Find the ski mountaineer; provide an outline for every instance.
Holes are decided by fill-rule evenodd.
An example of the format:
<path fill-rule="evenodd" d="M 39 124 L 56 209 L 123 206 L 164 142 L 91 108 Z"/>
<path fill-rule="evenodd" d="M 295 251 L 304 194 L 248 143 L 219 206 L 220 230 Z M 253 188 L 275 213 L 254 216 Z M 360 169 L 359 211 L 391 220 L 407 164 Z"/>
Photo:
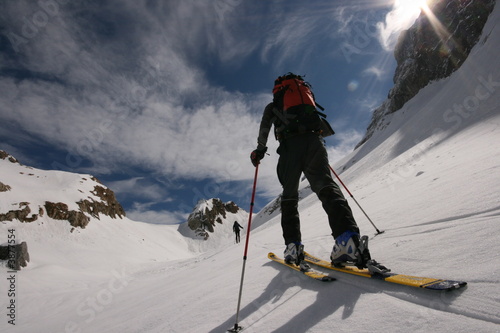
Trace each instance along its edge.
<path fill-rule="evenodd" d="M 304 247 L 302 241 L 298 208 L 298 189 L 302 172 L 309 182 L 312 190 L 316 193 L 327 215 L 334 242 L 330 258 L 334 265 L 341 266 L 349 263 L 361 267 L 366 267 L 366 262 L 370 259 L 367 244 L 360 244 L 360 238 L 359 229 L 349 206 L 338 185 L 334 182 L 329 169 L 329 162 L 324 140 L 318 128 L 303 130 L 300 126 L 293 130 L 287 129 L 283 122 L 283 107 L 288 102 L 280 100 L 274 89 L 274 100 L 265 107 L 260 125 L 257 147 L 250 155 L 251 162 L 256 167 L 264 157 L 267 151 L 267 139 L 274 124 L 275 136 L 279 142 L 278 155 L 277 176 L 283 188 L 281 202 L 281 223 L 285 245 L 284 258 L 288 264 L 293 263 L 304 269 L 309 268 L 304 259 Z M 286 110 L 295 109 L 296 115 L 312 106 L 304 104 L 299 104 Z M 303 78 L 292 73 L 288 73 L 286 77 L 294 76 Z M 312 104 L 316 113 L 313 96 Z M 275 85 L 280 80 L 283 76 L 276 80 Z M 292 90 L 288 85 L 285 90 Z"/>
<path fill-rule="evenodd" d="M 236 239 L 236 243 L 239 243 L 240 241 L 240 229 L 244 229 L 243 228 L 237 221 L 234 221 L 233 228 L 233 230 L 235 234 Z"/>

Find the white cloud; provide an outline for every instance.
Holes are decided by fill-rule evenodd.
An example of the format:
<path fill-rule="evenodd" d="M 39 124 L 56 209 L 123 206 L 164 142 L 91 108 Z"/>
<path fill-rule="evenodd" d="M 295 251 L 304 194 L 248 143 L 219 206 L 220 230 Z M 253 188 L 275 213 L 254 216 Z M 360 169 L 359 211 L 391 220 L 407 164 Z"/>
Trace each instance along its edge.
<path fill-rule="evenodd" d="M 115 181 L 105 184 L 116 192 L 127 193 L 129 197 L 140 198 L 144 200 L 153 201 L 154 203 L 163 202 L 170 202 L 166 188 L 154 183 L 149 182 L 143 177 L 135 177 L 128 179 L 119 181 Z"/>
<path fill-rule="evenodd" d="M 178 224 L 186 222 L 189 214 L 182 212 L 177 211 L 173 212 L 164 210 L 151 210 L 144 206 L 136 205 L 135 208 L 127 211 L 127 217 L 135 221 L 145 222 L 155 224 Z"/>
<path fill-rule="evenodd" d="M 270 95 L 248 95 L 229 92 L 208 82 L 200 64 L 211 61 L 225 64 L 246 57 L 260 47 L 263 60 L 278 54 L 272 63 L 278 65 L 298 54 L 303 61 L 308 59 L 305 53 L 317 51 L 311 45 L 317 36 L 325 35 L 340 23 L 336 20 L 317 15 L 319 10 L 335 10 L 336 6 L 329 4 L 320 7 L 306 6 L 311 11 L 279 11 L 271 23 L 267 15 L 244 17 L 243 22 L 239 11 L 251 5 L 239 0 L 208 2 L 185 1 L 181 2 L 150 2 L 129 0 L 110 10 L 111 5 L 86 3 L 81 5 L 63 6 L 44 28 L 24 45 L 15 65 L 27 72 L 43 74 L 39 77 L 27 77 L 23 80 L 0 77 L 0 120 L 5 123 L 20 124 L 31 137 L 41 139 L 68 151 L 67 166 L 76 170 L 83 168 L 82 159 L 92 159 L 93 169 L 102 172 L 126 171 L 138 166 L 159 176 L 198 179 L 209 178 L 219 181 L 245 182 L 253 177 L 254 171 L 248 156 L 255 147 L 259 122 L 263 108 L 270 99 Z M 266 195 L 275 195 L 281 191 L 276 175 L 277 145 L 272 136 L 269 141 L 269 153 L 260 166 L 258 191 Z M 6 23 L 9 29 L 20 29 L 23 21 L 15 19 L 33 13 L 33 7 L 19 9 Z M 153 192 L 158 189 L 143 183 L 142 194 L 155 202 L 162 200 L 162 196 Z M 124 191 L 131 190 L 137 179 L 132 179 L 130 183 L 112 184 Z M 250 31 L 244 24 L 244 19 L 252 19 L 263 24 L 253 24 L 257 29 Z M 344 143 L 331 154 L 342 154 L 348 145 Z M 141 207 L 136 212 L 147 212 L 147 208 Z M 265 4 L 278 7 L 284 4 Z"/>
<path fill-rule="evenodd" d="M 375 66 L 371 66 L 363 71 L 362 74 L 371 75 L 373 75 L 379 80 L 384 76 L 386 71 L 385 71 L 381 68 Z"/>
<path fill-rule="evenodd" d="M 293 17 L 288 17 L 284 20 L 276 19 L 276 25 L 265 37 L 261 53 L 261 57 L 265 62 L 269 60 L 270 54 L 276 55 L 279 57 L 272 61 L 278 66 L 282 65 L 285 60 L 296 55 L 298 50 L 302 50 L 302 58 L 305 58 L 308 53 L 313 49 L 311 45 L 307 45 L 315 31 L 316 25 L 313 21 L 307 20 L 302 17 Z"/>
<path fill-rule="evenodd" d="M 338 6 L 327 2 L 311 6 L 307 4 L 299 6 L 292 3 L 268 2 L 268 11 L 272 13 L 262 25 L 262 29 L 257 31 L 259 37 L 262 41 L 260 48 L 260 56 L 262 61 L 272 63 L 275 67 L 280 68 L 287 64 L 295 69 L 307 66 L 303 64 L 314 60 L 316 52 L 326 52 L 330 54 L 338 49 L 338 43 L 336 39 L 342 24 L 339 20 L 344 20 L 343 16 L 338 14 Z"/>
<path fill-rule="evenodd" d="M 327 150 L 329 159 L 331 165 L 338 161 L 353 151 L 356 144 L 360 142 L 364 134 L 358 131 L 354 130 L 349 130 L 335 135 L 338 143 L 333 146 L 327 146 Z"/>
<path fill-rule="evenodd" d="M 100 41 L 92 23 L 66 16 L 62 7 L 56 20 L 47 25 L 41 34 L 29 41 L 20 60 L 23 67 L 32 72 L 44 73 L 46 79 L 27 78 L 21 81 L 5 78 L 0 79 L 2 109 L 0 116 L 2 122 L 19 124 L 30 133 L 62 148 L 75 157 L 68 167 L 78 169 L 81 158 L 90 158 L 101 171 L 101 164 L 113 168 L 140 166 L 168 175 L 199 178 L 210 177 L 227 180 L 247 179 L 252 172 L 248 155 L 254 147 L 260 118 L 253 109 L 264 97 L 229 93 L 220 88 L 210 86 L 201 70 L 192 65 L 189 51 L 197 50 L 208 35 L 221 36 L 222 40 L 209 38 L 208 47 L 225 60 L 253 51 L 246 42 L 236 43 L 236 35 L 229 34 L 228 26 L 236 22 L 227 18 L 240 6 L 237 2 L 216 3 L 183 2 L 173 7 L 161 2 L 154 12 L 137 2 L 131 1 L 123 4 L 123 11 L 131 10 L 135 13 L 134 30 L 114 26 L 118 33 L 125 34 L 127 54 L 112 42 Z M 105 16 L 106 7 L 99 8 L 89 5 L 82 9 L 97 15 Z M 203 15 L 187 20 L 186 15 L 193 18 L 193 11 Z"/>
<path fill-rule="evenodd" d="M 399 36 L 400 32 L 409 28 L 419 16 L 421 11 L 420 6 L 424 5 L 425 1 L 419 0 L 395 0 L 392 10 L 386 15 L 385 23 L 380 23 L 379 26 L 380 33 L 379 40 L 382 46 L 386 50 L 391 51 L 393 50 Z"/>

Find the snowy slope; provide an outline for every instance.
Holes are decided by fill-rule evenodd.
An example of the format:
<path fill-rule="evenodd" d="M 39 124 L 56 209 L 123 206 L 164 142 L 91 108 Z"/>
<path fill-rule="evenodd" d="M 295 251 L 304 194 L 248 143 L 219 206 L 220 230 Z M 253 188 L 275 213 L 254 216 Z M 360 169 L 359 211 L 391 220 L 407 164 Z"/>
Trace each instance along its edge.
<path fill-rule="evenodd" d="M 484 30 L 485 34 L 462 67 L 450 77 L 427 86 L 400 111 L 392 115 L 386 128 L 334 167 L 347 185 L 378 227 L 386 232 L 371 239 L 370 245 L 373 256 L 400 273 L 465 280 L 470 284 L 466 290 L 443 293 L 414 289 L 332 273 L 339 280 L 330 284 L 309 280 L 294 272 L 269 261 L 266 256 L 269 251 L 280 253 L 283 249 L 279 216 L 275 214 L 265 223 L 257 219 L 251 233 L 239 323 L 250 332 L 500 332 L 500 246 L 496 237 L 500 231 L 500 145 L 500 72 L 496 52 L 500 47 L 500 11 L 497 5 Z M 241 273 L 244 242 L 235 244 L 231 241 L 201 255 L 191 253 L 184 239 L 179 239 L 169 226 L 151 225 L 124 220 L 102 219 L 101 223 L 90 223 L 84 231 L 69 234 L 52 224 L 0 224 L 1 237 L 13 226 L 19 239 L 28 240 L 32 261 L 29 266 L 16 274 L 16 327 L 7 323 L 7 279 L 0 277 L 0 332 L 223 332 L 233 325 Z M 333 243 L 325 216 L 313 193 L 300 202 L 304 241 L 307 251 L 327 257 Z M 373 236 L 374 230 L 353 202 L 350 202 L 363 233 Z M 260 168 L 275 168 L 264 161 Z M 2 267 L 0 274 L 7 278 L 9 273 Z"/>

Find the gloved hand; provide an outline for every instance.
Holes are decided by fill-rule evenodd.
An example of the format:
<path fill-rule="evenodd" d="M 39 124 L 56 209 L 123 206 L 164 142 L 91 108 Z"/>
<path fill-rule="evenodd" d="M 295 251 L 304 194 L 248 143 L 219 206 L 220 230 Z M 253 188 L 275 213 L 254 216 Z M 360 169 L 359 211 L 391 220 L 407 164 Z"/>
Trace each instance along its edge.
<path fill-rule="evenodd" d="M 250 156 L 251 161 L 254 166 L 256 167 L 265 156 L 265 154 L 267 151 L 267 147 L 259 147 L 253 151 Z"/>

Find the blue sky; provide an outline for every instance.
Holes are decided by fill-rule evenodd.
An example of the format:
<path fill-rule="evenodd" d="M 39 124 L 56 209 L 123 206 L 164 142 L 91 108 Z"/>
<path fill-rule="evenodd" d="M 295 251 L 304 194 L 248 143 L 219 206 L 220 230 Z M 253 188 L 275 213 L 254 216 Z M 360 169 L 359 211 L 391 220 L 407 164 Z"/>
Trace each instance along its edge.
<path fill-rule="evenodd" d="M 419 13 L 418 1 L 405 0 L 293 1 L 260 1 L 226 0 L 204 1 L 127 1 L 8 0 L 0 2 L 0 148 L 14 155 L 24 164 L 39 168 L 92 174 L 113 190 L 132 219 L 156 223 L 182 223 L 198 200 L 214 197 L 234 201 L 245 210 L 249 209 L 254 170 L 248 156 L 255 147 L 262 110 L 270 100 L 274 78 L 289 71 L 304 75 L 312 85 L 317 101 L 323 106 L 337 134 L 327 140 L 330 161 L 334 162 L 351 151 L 363 136 L 373 110 L 383 102 L 393 84 L 392 77 L 396 66 L 392 51 L 399 32 L 411 25 Z M 269 143 L 269 155 L 263 160 L 259 170 L 256 210 L 260 208 L 281 191 L 275 173 L 277 144 L 271 136 Z"/>

